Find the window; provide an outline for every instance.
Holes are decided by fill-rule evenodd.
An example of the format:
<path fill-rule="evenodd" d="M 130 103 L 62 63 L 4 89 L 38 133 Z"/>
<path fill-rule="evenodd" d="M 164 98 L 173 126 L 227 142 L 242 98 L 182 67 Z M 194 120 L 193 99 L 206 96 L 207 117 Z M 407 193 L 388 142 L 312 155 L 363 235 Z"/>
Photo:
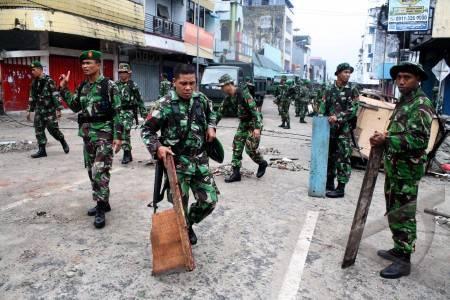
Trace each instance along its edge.
<path fill-rule="evenodd" d="M 369 55 L 371 52 L 372 54 L 372 44 L 369 44 L 367 45 L 368 49 L 367 47 Z"/>
<path fill-rule="evenodd" d="M 205 28 L 206 21 L 205 23 L 206 12 L 204 7 L 200 7 L 200 16 L 199 23 L 198 25 L 203 28 Z"/>
<path fill-rule="evenodd" d="M 370 63 L 366 63 L 366 72 L 370 72 L 370 66 L 371 64 Z"/>
<path fill-rule="evenodd" d="M 261 3 L 263 5 L 269 5 L 269 0 L 262 0 Z"/>
<path fill-rule="evenodd" d="M 187 4 L 187 22 L 194 24 L 195 24 L 195 3 L 193 1 L 189 0 Z"/>
<path fill-rule="evenodd" d="M 166 19 L 170 19 L 170 17 L 168 7 L 160 4 L 157 4 L 157 16 Z"/>
<path fill-rule="evenodd" d="M 198 6 L 193 0 L 188 0 L 187 5 L 187 22 L 197 25 L 200 25 L 200 27 L 205 28 L 206 26 L 206 16 L 208 12 L 205 7 L 200 6 L 200 17 L 199 24 L 197 24 L 197 20 Z"/>

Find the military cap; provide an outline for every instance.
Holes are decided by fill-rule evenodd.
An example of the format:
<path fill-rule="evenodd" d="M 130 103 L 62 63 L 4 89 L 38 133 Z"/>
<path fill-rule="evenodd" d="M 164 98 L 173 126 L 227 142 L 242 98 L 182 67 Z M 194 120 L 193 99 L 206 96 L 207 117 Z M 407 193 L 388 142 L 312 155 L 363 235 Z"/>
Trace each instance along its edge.
<path fill-rule="evenodd" d="M 287 80 L 287 76 L 286 75 L 282 75 L 281 78 L 281 80 L 285 80 L 286 81 Z"/>
<path fill-rule="evenodd" d="M 346 63 L 342 63 L 337 66 L 335 74 L 336 76 L 341 72 L 345 70 L 350 70 L 351 74 L 352 72 L 353 74 L 354 68 L 349 65 L 351 64 Z"/>
<path fill-rule="evenodd" d="M 100 60 L 102 56 L 102 52 L 95 50 L 85 50 L 87 51 L 83 51 L 80 56 L 80 61 L 82 61 L 88 59 L 96 60 Z"/>
<path fill-rule="evenodd" d="M 232 79 L 230 75 L 226 74 L 222 75 L 219 79 L 219 86 L 221 86 L 221 87 L 231 83 L 232 84 L 234 84 L 234 80 Z"/>
<path fill-rule="evenodd" d="M 421 81 L 427 80 L 429 78 L 428 77 L 423 68 L 421 64 L 410 62 L 402 62 L 397 65 L 393 66 L 390 70 L 390 74 L 392 79 L 395 80 L 399 72 L 404 72 L 409 73 L 420 76 Z"/>
<path fill-rule="evenodd" d="M 40 61 L 33 61 L 30 66 L 32 68 L 43 68 L 43 67 Z"/>
<path fill-rule="evenodd" d="M 132 72 L 129 64 L 127 63 L 120 63 L 119 66 L 118 70 L 119 74 L 121 72 L 125 72 L 131 74 Z"/>

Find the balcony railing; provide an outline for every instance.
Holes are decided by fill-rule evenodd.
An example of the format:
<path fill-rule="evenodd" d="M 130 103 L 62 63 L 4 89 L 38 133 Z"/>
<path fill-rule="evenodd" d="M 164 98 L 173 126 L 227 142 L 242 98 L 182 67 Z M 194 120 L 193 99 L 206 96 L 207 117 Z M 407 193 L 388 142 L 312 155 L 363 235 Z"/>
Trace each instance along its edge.
<path fill-rule="evenodd" d="M 170 21 L 166 19 L 154 16 L 150 14 L 146 14 L 145 19 L 145 23 L 144 32 L 151 33 L 166 37 L 182 40 L 183 25 L 178 24 Z"/>

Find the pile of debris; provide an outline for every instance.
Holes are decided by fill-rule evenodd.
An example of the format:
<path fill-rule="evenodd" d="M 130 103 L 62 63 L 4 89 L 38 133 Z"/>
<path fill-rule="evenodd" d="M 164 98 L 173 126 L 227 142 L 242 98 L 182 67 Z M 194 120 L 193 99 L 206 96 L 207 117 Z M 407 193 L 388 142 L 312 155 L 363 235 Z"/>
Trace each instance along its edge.
<path fill-rule="evenodd" d="M 232 172 L 232 168 L 231 164 L 222 164 L 215 168 L 210 168 L 211 173 L 215 176 L 222 176 L 226 177 L 230 176 Z M 254 176 L 254 172 L 244 168 L 240 168 L 241 176 L 249 177 L 253 177 Z"/>
<path fill-rule="evenodd" d="M 24 141 L 6 141 L 0 142 L 0 153 L 5 153 L 15 151 L 29 151 L 37 148 L 37 144 L 27 140 L 22 140 Z"/>
<path fill-rule="evenodd" d="M 448 218 L 441 216 L 435 216 L 435 221 L 437 225 L 440 225 L 444 227 L 444 226 L 448 228 L 449 230 L 450 228 L 450 218 Z"/>
<path fill-rule="evenodd" d="M 309 169 L 304 167 L 300 164 L 296 162 L 299 159 L 295 158 L 288 158 L 285 157 L 281 158 L 270 158 L 269 161 L 269 166 L 273 168 L 277 168 L 279 169 L 293 171 L 297 172 L 302 171 L 309 171 Z"/>
<path fill-rule="evenodd" d="M 270 148 L 260 147 L 259 150 L 260 154 L 265 155 L 280 155 L 281 153 L 277 148 L 269 147 Z"/>

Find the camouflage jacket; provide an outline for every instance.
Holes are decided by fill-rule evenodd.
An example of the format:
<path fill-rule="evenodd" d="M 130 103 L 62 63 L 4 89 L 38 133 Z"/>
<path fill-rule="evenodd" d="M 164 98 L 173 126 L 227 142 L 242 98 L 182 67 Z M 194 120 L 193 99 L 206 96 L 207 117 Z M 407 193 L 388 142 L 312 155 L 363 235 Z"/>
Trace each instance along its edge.
<path fill-rule="evenodd" d="M 121 104 L 123 110 L 128 110 L 132 109 L 137 108 L 142 118 L 146 118 L 147 114 L 147 109 L 146 109 L 137 84 L 133 81 L 129 80 L 128 82 L 123 82 L 119 80 L 116 82 L 121 98 Z"/>
<path fill-rule="evenodd" d="M 113 139 L 122 140 L 123 126 L 121 104 L 121 99 L 118 88 L 114 82 L 110 80 L 107 81 L 107 96 L 109 101 L 106 104 L 102 96 L 102 82 L 104 82 L 104 76 L 100 75 L 95 82 L 91 83 L 84 81 L 73 95 L 68 89 L 61 90 L 61 95 L 73 112 L 78 112 L 87 117 L 103 116 L 108 113 L 106 111 L 110 108 L 113 113 L 113 119 L 109 121 L 86 123 L 82 124 L 79 131 L 79 137 L 88 138 L 92 141 L 101 140 L 109 140 Z"/>
<path fill-rule="evenodd" d="M 402 96 L 393 113 L 387 132 L 385 147 L 385 168 L 386 174 L 400 178 L 418 180 L 423 176 L 425 171 L 424 166 L 427 159 L 426 150 L 428 145 L 434 112 L 433 104 L 419 87 L 417 90 L 413 91 L 411 97 L 406 98 Z"/>
<path fill-rule="evenodd" d="M 160 82 L 159 97 L 163 97 L 168 94 L 171 88 L 171 84 L 170 81 L 166 80 L 164 80 Z"/>
<path fill-rule="evenodd" d="M 310 92 L 309 88 L 303 85 L 298 84 L 296 85 L 295 86 L 295 100 L 299 100 L 303 102 L 308 102 L 310 96 Z"/>
<path fill-rule="evenodd" d="M 287 101 L 289 98 L 289 88 L 287 84 L 283 84 L 282 86 L 281 84 L 276 87 L 276 89 L 274 95 L 279 102 L 285 100 L 283 101 Z"/>
<path fill-rule="evenodd" d="M 51 77 L 45 74 L 42 78 L 33 79 L 30 92 L 28 112 L 36 112 L 40 114 L 55 114 L 56 110 L 60 110 L 64 108 L 59 100 L 59 92 L 57 91 L 55 83 Z"/>
<path fill-rule="evenodd" d="M 194 174 L 199 166 L 208 163 L 208 158 L 205 151 L 206 141 L 206 133 L 208 128 L 216 128 L 216 114 L 213 109 L 212 103 L 203 93 L 194 93 L 189 101 L 184 100 L 179 97 L 175 91 L 171 90 L 168 95 L 164 96 L 156 102 L 152 113 L 148 115 L 143 125 L 141 135 L 143 141 L 151 155 L 156 158 L 157 149 L 161 146 L 165 146 L 170 147 L 175 154 L 174 159 L 176 164 L 177 172 L 181 172 L 190 174 Z M 158 137 L 157 131 L 161 131 L 160 137 Z M 199 107 L 194 104 L 198 100 Z"/>
<path fill-rule="evenodd" d="M 236 94 L 233 96 L 226 96 L 224 100 L 219 108 L 217 112 L 217 123 L 221 120 L 224 110 L 229 109 L 237 112 L 237 117 L 243 122 L 249 122 L 254 129 L 262 129 L 262 119 L 261 114 L 256 108 L 256 103 L 251 95 L 249 90 L 245 87 L 240 87 L 236 89 Z"/>
<path fill-rule="evenodd" d="M 351 130 L 350 122 L 356 118 L 359 106 L 358 102 L 359 96 L 359 92 L 357 88 L 350 83 L 349 83 L 343 87 L 338 87 L 336 83 L 326 88 L 323 95 L 322 101 L 320 105 L 319 113 L 325 116 L 330 116 L 335 115 L 337 118 L 337 122 L 331 128 L 331 136 L 342 135 L 348 135 Z"/>

